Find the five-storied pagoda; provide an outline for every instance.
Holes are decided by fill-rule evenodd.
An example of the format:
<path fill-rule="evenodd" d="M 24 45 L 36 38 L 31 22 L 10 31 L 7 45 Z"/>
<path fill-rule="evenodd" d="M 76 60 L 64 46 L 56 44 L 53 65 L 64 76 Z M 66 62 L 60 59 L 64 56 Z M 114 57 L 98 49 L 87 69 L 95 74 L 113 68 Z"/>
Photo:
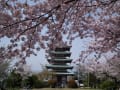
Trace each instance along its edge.
<path fill-rule="evenodd" d="M 57 85 L 61 86 L 61 84 L 63 88 L 67 83 L 67 76 L 72 76 L 75 74 L 71 72 L 68 72 L 74 67 L 69 64 L 70 62 L 71 64 L 72 59 L 70 59 L 71 52 L 70 51 L 71 46 L 64 46 L 62 47 L 57 47 L 52 51 L 49 52 L 51 58 L 47 60 L 49 61 L 47 62 L 51 63 L 45 67 L 47 67 L 47 69 L 52 69 L 52 72 L 54 72 L 53 75 L 54 73 L 54 78 L 58 79 L 57 80 Z"/>

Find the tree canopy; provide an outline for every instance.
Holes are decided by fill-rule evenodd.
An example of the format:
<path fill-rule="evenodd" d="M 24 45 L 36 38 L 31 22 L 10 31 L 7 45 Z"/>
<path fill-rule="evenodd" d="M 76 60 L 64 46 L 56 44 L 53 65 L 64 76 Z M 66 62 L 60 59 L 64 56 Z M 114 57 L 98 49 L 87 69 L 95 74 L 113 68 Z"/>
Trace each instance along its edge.
<path fill-rule="evenodd" d="M 73 40 L 78 37 L 83 38 L 91 37 L 94 38 L 94 42 L 92 44 L 89 48 L 91 51 L 103 53 L 110 51 L 112 51 L 118 54 L 120 51 L 120 8 L 120 0 L 41 0 L 8 0 L 0 0 L 0 39 L 4 38 L 5 37 L 9 38 L 11 43 L 6 47 L 7 49 L 7 53 L 3 55 L 0 56 L 2 58 L 9 58 L 13 57 L 18 56 L 24 60 L 25 58 L 30 56 L 32 54 L 36 55 L 35 50 L 39 50 L 38 51 L 42 48 L 46 48 L 53 49 L 58 45 L 62 46 L 66 45 L 70 45 Z M 4 50 L 5 47 L 1 47 L 0 49 Z M 66 36 L 66 40 L 63 39 L 64 36 Z"/>

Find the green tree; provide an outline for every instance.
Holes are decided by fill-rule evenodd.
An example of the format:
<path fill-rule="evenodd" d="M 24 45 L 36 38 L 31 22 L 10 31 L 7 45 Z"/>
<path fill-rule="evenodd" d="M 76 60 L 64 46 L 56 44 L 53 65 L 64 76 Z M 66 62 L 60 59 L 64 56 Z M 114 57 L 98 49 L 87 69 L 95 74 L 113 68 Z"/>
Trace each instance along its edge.
<path fill-rule="evenodd" d="M 7 77 L 7 73 L 9 66 L 9 62 L 8 61 L 4 61 L 0 63 L 0 80 L 6 78 Z"/>
<path fill-rule="evenodd" d="M 7 77 L 7 74 L 9 69 L 10 63 L 10 59 L 5 59 L 7 58 L 3 56 L 6 54 L 7 50 L 5 48 L 1 47 L 0 48 L 0 80 L 2 80 Z"/>
<path fill-rule="evenodd" d="M 33 88 L 41 88 L 45 86 L 45 84 L 42 80 L 38 80 L 38 79 L 37 75 L 31 75 L 33 76 L 28 76 L 27 79 L 26 79 L 22 82 L 24 83 L 26 87 Z"/>
<path fill-rule="evenodd" d="M 20 89 L 21 86 L 22 78 L 20 74 L 14 72 L 14 69 L 10 74 L 6 80 L 7 87 L 12 88 L 19 87 Z"/>
<path fill-rule="evenodd" d="M 95 88 L 99 87 L 100 81 L 93 73 L 90 73 L 86 75 L 86 80 L 84 81 L 85 85 L 90 87 Z"/>
<path fill-rule="evenodd" d="M 116 90 L 117 87 L 116 86 L 115 82 L 112 80 L 108 80 L 110 79 L 103 81 L 100 86 L 102 89 L 107 90 Z"/>

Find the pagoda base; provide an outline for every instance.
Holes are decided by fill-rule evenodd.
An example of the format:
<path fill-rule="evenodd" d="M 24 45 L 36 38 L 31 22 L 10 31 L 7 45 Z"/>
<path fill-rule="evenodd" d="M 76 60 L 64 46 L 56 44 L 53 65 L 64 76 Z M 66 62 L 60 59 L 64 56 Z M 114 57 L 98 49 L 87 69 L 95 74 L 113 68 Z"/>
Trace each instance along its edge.
<path fill-rule="evenodd" d="M 67 76 L 65 75 L 57 75 L 56 78 L 57 76 L 57 80 L 56 87 L 63 88 L 67 86 Z"/>

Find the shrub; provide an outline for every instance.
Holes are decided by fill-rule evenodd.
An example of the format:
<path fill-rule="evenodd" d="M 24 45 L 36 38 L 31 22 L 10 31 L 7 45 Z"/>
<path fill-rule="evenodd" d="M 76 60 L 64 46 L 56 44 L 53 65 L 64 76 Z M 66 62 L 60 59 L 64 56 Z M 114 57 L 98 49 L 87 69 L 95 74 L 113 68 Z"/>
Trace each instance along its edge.
<path fill-rule="evenodd" d="M 114 90 L 115 86 L 115 83 L 114 82 L 110 80 L 105 80 L 107 81 L 103 81 L 100 86 L 100 88 L 101 88 L 105 90 Z"/>
<path fill-rule="evenodd" d="M 6 87 L 11 88 L 20 88 L 22 80 L 22 76 L 21 78 L 20 74 L 14 73 L 14 71 L 10 73 L 10 74 L 5 81 L 6 85 Z"/>
<path fill-rule="evenodd" d="M 39 80 L 35 80 L 37 81 L 35 82 L 33 87 L 36 88 L 43 88 L 45 86 L 43 81 Z"/>
<path fill-rule="evenodd" d="M 48 80 L 48 85 L 53 88 L 55 87 L 57 81 L 55 80 Z"/>
<path fill-rule="evenodd" d="M 25 78 L 24 82 L 27 88 L 29 86 L 31 88 L 42 88 L 46 86 L 44 82 L 45 81 L 39 80 L 37 79 L 39 78 L 35 75 L 31 75 L 33 76 L 29 76 L 26 80 Z"/>
<path fill-rule="evenodd" d="M 69 80 L 68 83 L 67 83 L 69 88 L 77 88 L 77 84 L 76 84 L 75 80 Z"/>

